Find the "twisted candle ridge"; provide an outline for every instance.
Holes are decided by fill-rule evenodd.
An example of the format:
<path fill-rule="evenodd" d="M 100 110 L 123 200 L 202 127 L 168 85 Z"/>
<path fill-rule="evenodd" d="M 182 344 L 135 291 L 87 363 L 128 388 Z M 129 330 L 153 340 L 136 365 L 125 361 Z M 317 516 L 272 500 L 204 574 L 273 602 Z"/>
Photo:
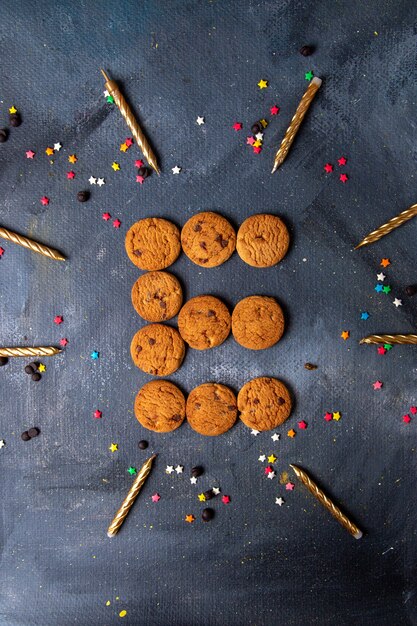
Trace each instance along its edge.
<path fill-rule="evenodd" d="M 106 82 L 105 86 L 109 93 L 114 98 L 115 102 L 146 159 L 151 167 L 155 170 L 158 175 L 160 174 L 159 168 L 154 154 L 149 143 L 134 116 L 129 106 L 115 81 L 109 79 L 105 72 L 102 69 L 102 73 L 105 78 Z"/>
<path fill-rule="evenodd" d="M 354 249 L 357 249 L 363 246 L 374 242 L 378 240 L 389 233 L 393 230 L 412 218 L 417 214 L 417 204 L 413 204 L 413 205 L 375 230 L 368 234 Z"/>
<path fill-rule="evenodd" d="M 40 347 L 8 347 L 0 348 L 0 357 L 26 357 L 49 356 L 53 356 L 60 353 L 61 351 L 60 349 L 51 346 L 47 347 L 42 346 Z"/>
<path fill-rule="evenodd" d="M 0 238 L 2 238 L 24 247 L 32 251 L 40 254 L 55 260 L 65 261 L 65 257 L 61 253 L 54 249 L 34 241 L 2 227 L 0 227 Z"/>
<path fill-rule="evenodd" d="M 321 80 L 316 78 L 309 84 L 309 85 L 300 102 L 292 119 L 274 159 L 274 165 L 271 173 L 275 172 L 285 159 L 294 140 L 305 115 L 321 84 Z"/>
<path fill-rule="evenodd" d="M 417 344 L 417 334 L 397 334 L 395 335 L 385 334 L 383 335 L 372 335 L 362 338 L 359 343 L 362 344 L 377 344 L 381 343 L 394 344 Z"/>
<path fill-rule="evenodd" d="M 294 465 L 290 465 L 296 474 L 298 478 L 319 501 L 339 522 L 351 535 L 358 539 L 362 537 L 362 533 L 358 527 L 352 522 L 346 516 L 330 499 L 311 479 L 305 471 Z"/>
<path fill-rule="evenodd" d="M 156 453 L 144 463 L 121 506 L 117 512 L 107 531 L 108 538 L 116 535 L 124 521 L 148 476 L 152 466 L 153 461 L 156 457 Z"/>

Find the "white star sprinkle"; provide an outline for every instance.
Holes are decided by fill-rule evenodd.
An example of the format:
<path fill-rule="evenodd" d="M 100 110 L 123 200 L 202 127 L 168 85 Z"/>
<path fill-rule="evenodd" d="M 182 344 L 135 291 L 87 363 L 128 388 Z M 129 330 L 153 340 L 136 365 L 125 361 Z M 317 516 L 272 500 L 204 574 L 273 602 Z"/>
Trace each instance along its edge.
<path fill-rule="evenodd" d="M 377 280 L 380 281 L 384 281 L 386 277 L 386 275 L 382 273 L 378 273 L 377 276 Z"/>
<path fill-rule="evenodd" d="M 256 430 L 257 429 L 252 429 L 251 432 L 252 435 L 256 436 L 260 434 L 260 431 Z"/>
<path fill-rule="evenodd" d="M 196 485 L 197 483 L 197 477 L 192 476 L 190 479 L 191 484 Z"/>
<path fill-rule="evenodd" d="M 184 467 L 180 465 L 177 465 L 175 468 L 176 473 L 179 474 L 183 473 Z"/>
<path fill-rule="evenodd" d="M 262 141 L 263 137 L 263 133 L 261 132 L 260 132 L 255 135 L 256 139 Z"/>
<path fill-rule="evenodd" d="M 261 462 L 265 462 L 266 460 L 266 455 L 262 455 L 260 456 L 259 456 L 258 460 Z"/>
<path fill-rule="evenodd" d="M 275 499 L 275 503 L 281 507 L 285 502 L 285 501 L 282 497 L 278 497 Z"/>
<path fill-rule="evenodd" d="M 272 479 L 274 478 L 276 474 L 275 475 L 275 471 L 271 471 L 273 472 L 269 472 L 267 476 L 269 478 L 267 479 Z"/>
<path fill-rule="evenodd" d="M 89 181 L 90 185 L 94 185 L 97 184 L 97 178 L 96 178 L 92 176 L 89 179 Z"/>
<path fill-rule="evenodd" d="M 276 433 L 274 433 L 271 437 L 272 440 L 274 441 L 278 441 L 280 439 L 280 435 Z"/>
<path fill-rule="evenodd" d="M 5 440 L 1 439 L 0 442 L 0 448 L 6 447 L 4 446 L 6 445 Z"/>
<path fill-rule="evenodd" d="M 175 176 L 175 174 L 179 174 L 181 172 L 182 168 L 178 166 L 174 166 L 172 169 L 172 172 Z"/>
<path fill-rule="evenodd" d="M 103 93 L 105 98 L 109 97 L 110 94 L 108 90 L 105 90 Z"/>
<path fill-rule="evenodd" d="M 213 486 L 212 491 L 214 494 L 215 495 L 219 495 L 220 491 L 221 492 L 220 488 L 216 487 L 214 487 Z"/>
<path fill-rule="evenodd" d="M 169 464 L 166 468 L 166 473 L 171 474 L 174 472 L 174 467 L 170 465 Z"/>
<path fill-rule="evenodd" d="M 61 143 L 59 142 L 58 142 L 54 144 L 54 151 L 59 152 L 62 147 Z"/>
<path fill-rule="evenodd" d="M 393 302 L 394 305 L 398 308 L 400 306 L 402 306 L 402 300 L 397 298 L 395 298 Z"/>
<path fill-rule="evenodd" d="M 198 125 L 202 125 L 205 124 L 205 118 L 201 116 L 198 116 L 196 122 Z"/>
<path fill-rule="evenodd" d="M 98 178 L 97 181 L 97 185 L 101 187 L 101 186 L 105 184 L 105 179 L 103 178 Z"/>

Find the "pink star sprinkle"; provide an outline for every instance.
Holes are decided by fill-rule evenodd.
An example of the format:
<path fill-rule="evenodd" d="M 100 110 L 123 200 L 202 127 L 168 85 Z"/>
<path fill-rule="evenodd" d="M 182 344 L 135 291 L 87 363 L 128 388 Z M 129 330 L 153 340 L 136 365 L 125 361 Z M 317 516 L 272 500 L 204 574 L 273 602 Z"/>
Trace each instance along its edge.
<path fill-rule="evenodd" d="M 75 173 L 73 171 L 69 171 L 68 173 L 67 171 L 67 179 L 74 179 L 75 177 Z"/>
<path fill-rule="evenodd" d="M 140 183 L 142 185 L 144 181 L 145 180 L 143 176 L 137 175 L 136 178 L 136 182 Z"/>
<path fill-rule="evenodd" d="M 63 316 L 59 315 L 57 315 L 56 317 L 55 315 L 54 322 L 55 324 L 60 325 L 64 320 L 63 321 Z"/>
<path fill-rule="evenodd" d="M 404 414 L 402 418 L 404 423 L 409 423 L 411 422 L 411 418 L 408 414 Z"/>
<path fill-rule="evenodd" d="M 384 383 L 378 380 L 372 384 L 374 389 L 374 390 L 378 390 L 382 388 Z"/>
<path fill-rule="evenodd" d="M 113 227 L 118 229 L 119 227 L 120 229 L 121 222 L 120 220 L 116 218 L 113 222 Z"/>
<path fill-rule="evenodd" d="M 346 158 L 342 156 L 342 157 L 339 158 L 338 161 L 339 166 L 344 166 L 346 164 L 347 160 Z"/>
<path fill-rule="evenodd" d="M 333 172 L 333 165 L 329 163 L 327 163 L 324 165 L 324 169 L 326 173 L 330 173 Z"/>
<path fill-rule="evenodd" d="M 94 418 L 99 419 L 102 417 L 102 411 L 101 411 L 97 409 L 98 410 L 95 410 L 93 414 L 94 416 Z"/>
<path fill-rule="evenodd" d="M 47 205 L 49 204 L 49 198 L 45 196 L 43 196 L 40 201 L 42 205 L 46 206 Z"/>
<path fill-rule="evenodd" d="M 278 106 L 275 105 L 271 107 L 270 110 L 271 115 L 277 115 L 280 109 Z"/>
<path fill-rule="evenodd" d="M 153 502 L 158 502 L 161 498 L 161 496 L 157 493 L 156 493 L 152 495 L 151 498 Z"/>
<path fill-rule="evenodd" d="M 293 491 L 295 486 L 293 483 L 289 482 L 285 485 L 286 490 Z"/>
<path fill-rule="evenodd" d="M 136 160 L 135 163 L 135 167 L 139 168 L 143 166 L 144 166 L 144 162 L 141 160 Z"/>
<path fill-rule="evenodd" d="M 102 214 L 102 218 L 103 220 L 107 221 L 111 219 L 111 215 L 107 212 L 106 212 Z"/>
<path fill-rule="evenodd" d="M 242 128 L 242 123 L 238 122 L 235 122 L 232 127 L 236 132 L 240 131 Z"/>
<path fill-rule="evenodd" d="M 29 159 L 33 159 L 35 155 L 35 152 L 31 150 L 27 150 L 25 154 L 26 154 L 26 158 Z"/>
<path fill-rule="evenodd" d="M 126 138 L 125 140 L 125 144 L 129 147 L 133 145 L 133 139 L 131 138 Z"/>
<path fill-rule="evenodd" d="M 410 412 L 413 414 L 417 414 L 417 407 L 415 406 L 411 406 L 410 408 Z"/>
<path fill-rule="evenodd" d="M 342 174 L 339 176 L 339 180 L 344 183 L 346 183 L 348 180 L 348 176 L 346 174 Z"/>
<path fill-rule="evenodd" d="M 253 136 L 249 136 L 248 138 L 247 136 L 247 144 L 249 145 L 253 145 L 255 142 L 256 141 L 254 137 Z"/>
<path fill-rule="evenodd" d="M 324 418 L 326 421 L 330 421 L 334 418 L 333 417 L 332 413 L 326 412 Z"/>
<path fill-rule="evenodd" d="M 304 420 L 300 420 L 302 421 L 298 422 L 298 427 L 301 429 L 307 429 L 307 424 Z"/>
<path fill-rule="evenodd" d="M 380 346 L 377 348 L 378 354 L 383 355 L 388 351 L 382 346 Z"/>
<path fill-rule="evenodd" d="M 230 496 L 226 495 L 225 495 L 222 498 L 222 502 L 225 504 L 231 503 L 229 502 L 231 501 Z"/>
<path fill-rule="evenodd" d="M 64 347 L 68 344 L 68 340 L 65 338 L 61 338 L 59 342 L 60 345 Z"/>

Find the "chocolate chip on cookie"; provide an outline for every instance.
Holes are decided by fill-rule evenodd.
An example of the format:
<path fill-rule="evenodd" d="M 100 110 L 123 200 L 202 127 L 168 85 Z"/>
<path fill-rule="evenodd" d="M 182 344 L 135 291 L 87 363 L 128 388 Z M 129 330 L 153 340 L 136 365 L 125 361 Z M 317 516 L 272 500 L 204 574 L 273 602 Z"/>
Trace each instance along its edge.
<path fill-rule="evenodd" d="M 158 271 L 144 273 L 134 284 L 131 292 L 132 304 L 139 315 L 146 320 L 152 322 L 158 322 L 170 319 L 178 313 L 182 303 L 182 291 L 181 286 L 177 278 L 168 272 Z"/>
<path fill-rule="evenodd" d="M 236 248 L 239 255 L 243 261 L 252 266 L 261 268 L 273 266 L 283 259 L 288 249 L 290 240 L 289 233 L 287 228 L 281 219 L 274 215 L 266 214 L 257 214 L 248 218 L 243 222 L 238 231 Z"/>
<path fill-rule="evenodd" d="M 192 429 L 203 435 L 214 436 L 222 434 L 229 430 L 235 422 L 237 417 L 237 409 L 235 396 L 229 388 L 221 384 L 207 383 L 194 388 L 189 395 L 186 404 L 186 413 L 187 419 Z"/>
<path fill-rule="evenodd" d="M 281 308 L 274 298 L 263 296 L 250 296 L 240 301 L 234 309 L 232 316 L 232 332 L 235 339 L 241 346 L 254 350 L 259 350 L 269 348 L 280 340 L 284 331 L 284 316 Z"/>
<path fill-rule="evenodd" d="M 136 397 L 134 408 L 136 417 L 142 426 L 150 430 L 157 432 L 169 432 L 178 428 L 184 420 L 185 416 L 185 399 L 183 394 L 177 386 L 170 382 L 165 380 L 148 382 L 141 388 Z"/>
<path fill-rule="evenodd" d="M 189 219 L 184 226 L 181 233 L 181 241 L 184 252 L 191 260 L 198 265 L 205 267 L 214 267 L 222 264 L 230 257 L 235 249 L 236 241 L 236 236 L 233 228 L 229 222 L 219 214 L 212 212 L 202 212 Z"/>
<path fill-rule="evenodd" d="M 260 377 L 251 380 L 243 386 L 238 395 L 237 401 L 241 419 L 245 425 L 252 429 L 260 431 L 264 431 L 273 429 L 282 424 L 289 416 L 291 412 L 292 404 L 290 394 L 286 386 L 282 382 L 277 379 L 268 377 Z"/>
<path fill-rule="evenodd" d="M 190 299 L 182 308 L 178 317 L 178 325 L 179 331 L 182 337 L 190 347 L 199 350 L 205 350 L 219 345 L 224 342 L 230 333 L 231 323 L 229 311 L 222 301 L 210 295 L 203 295 Z"/>
<path fill-rule="evenodd" d="M 135 365 L 143 371 L 149 374 L 157 376 L 166 376 L 171 374 L 177 370 L 180 366 L 184 357 L 185 351 L 185 345 L 180 335 L 177 330 L 171 327 L 160 324 L 150 324 L 139 330 L 134 336 L 131 343 L 131 356 Z"/>
<path fill-rule="evenodd" d="M 178 257 L 181 249 L 179 229 L 174 224 L 167 220 L 160 218 L 146 218 L 137 222 L 131 226 L 126 235 L 125 245 L 127 253 L 130 259 L 135 265 L 143 270 L 160 270 L 165 268 L 172 264 Z"/>

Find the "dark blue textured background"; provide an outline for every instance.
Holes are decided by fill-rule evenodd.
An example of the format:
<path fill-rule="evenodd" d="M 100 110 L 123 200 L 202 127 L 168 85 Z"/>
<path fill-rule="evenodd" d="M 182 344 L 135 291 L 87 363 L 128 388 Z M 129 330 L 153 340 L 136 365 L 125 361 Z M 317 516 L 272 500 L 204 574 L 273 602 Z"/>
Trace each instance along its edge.
<path fill-rule="evenodd" d="M 49 369 L 37 385 L 21 372 L 27 361 L 15 360 L 0 371 L 0 435 L 8 444 L 0 452 L 2 506 L 1 524 L 0 623 L 9 626 L 107 625 L 120 623 L 119 610 L 129 611 L 122 623 L 142 625 L 373 625 L 416 624 L 415 565 L 415 427 L 403 424 L 400 417 L 416 402 L 416 350 L 398 346 L 382 358 L 373 347 L 359 347 L 358 338 L 371 332 L 412 332 L 416 326 L 416 303 L 404 295 L 404 285 L 416 281 L 416 223 L 411 222 L 375 245 L 353 253 L 353 246 L 368 232 L 415 201 L 416 125 L 416 4 L 410 0 L 374 2 L 309 1 L 115 2 L 2 0 L 0 7 L 0 126 L 8 123 L 8 107 L 15 103 L 25 121 L 0 148 L 0 223 L 61 249 L 69 261 L 57 264 L 6 242 L 0 265 L 0 336 L 2 345 L 55 344 L 64 336 L 70 342 L 64 354 L 44 361 Z M 256 438 L 240 423 L 222 437 L 205 440 L 185 425 L 167 436 L 148 433 L 137 424 L 132 411 L 134 395 L 148 378 L 130 363 L 129 340 L 142 323 L 130 304 L 130 288 L 139 273 L 124 254 L 124 235 L 131 223 L 145 216 L 166 216 L 181 226 L 196 211 L 219 210 L 237 226 L 250 214 L 263 211 L 282 215 L 292 231 L 292 247 L 278 267 L 259 271 L 244 265 L 236 255 L 222 267 L 204 271 L 182 255 L 171 270 L 182 280 L 187 298 L 204 292 L 218 295 L 231 305 L 252 293 L 275 295 L 285 307 L 289 328 L 279 345 L 260 353 L 247 352 L 232 340 L 205 354 L 189 350 L 182 368 L 171 377 L 186 391 L 210 379 L 238 388 L 251 377 L 268 373 L 284 379 L 295 393 L 295 410 L 276 445 L 267 432 Z M 367 535 L 355 542 L 297 483 L 293 494 L 262 476 L 259 453 L 276 453 L 279 474 L 293 461 L 309 469 L 350 512 Z M 117 110 L 103 100 L 102 66 L 124 87 L 158 153 L 163 175 L 135 184 L 133 161 L 140 156 L 135 146 L 124 156 L 118 146 L 129 133 Z M 271 177 L 272 157 L 307 84 L 303 74 L 311 69 L 325 80 L 286 163 Z M 160 453 L 153 473 L 118 537 L 107 539 L 106 528 L 131 482 L 126 467 L 141 465 L 151 450 Z M 266 130 L 263 153 L 256 157 L 245 144 L 246 129 L 275 103 L 282 109 Z M 217 498 L 215 521 L 202 525 L 197 492 L 216 484 L 233 499 L 227 507 Z M 394 292 L 383 297 L 373 291 L 382 255 L 393 260 L 386 273 Z M 81 205 L 74 197 L 92 175 L 105 177 L 107 185 L 93 188 L 91 201 Z M 323 173 L 324 163 L 345 155 L 349 183 L 338 182 L 339 167 L 330 177 Z M 200 462 L 207 470 L 196 489 L 188 481 L 189 468 Z M 20 431 L 39 425 L 42 436 L 26 443 L 20 440 Z M 303 418 L 310 426 L 291 441 L 285 432 Z M 43 150 L 59 140 L 64 146 L 51 165 Z M 119 232 L 100 218 L 104 210 L 123 221 Z M 185 476 L 166 476 L 167 463 L 183 463 Z M 303 43 L 318 46 L 315 55 L 305 60 L 297 50 Z M 342 421 L 328 424 L 322 419 L 326 410 L 342 411 Z M 136 442 L 145 436 L 151 442 L 148 452 L 138 451 Z M 304 370 L 305 360 L 320 365 L 315 373 Z M 245 130 L 237 135 L 230 125 L 242 120 Z M 384 380 L 384 390 L 374 393 L 371 382 Z M 182 520 L 192 511 L 198 519 L 192 526 Z M 37 152 L 34 162 L 24 158 L 29 147 Z M 52 323 L 56 313 L 65 316 L 62 327 Z M 392 304 L 394 294 L 404 300 L 398 311 Z M 287 500 L 282 509 L 273 503 L 279 494 Z M 149 500 L 156 489 L 162 495 L 158 505 Z M 343 329 L 352 331 L 348 343 L 339 338 Z M 266 91 L 256 87 L 262 77 L 270 82 Z M 38 199 L 45 193 L 52 201 L 43 208 Z M 91 418 L 96 407 L 103 411 L 102 421 Z M 66 160 L 73 151 L 79 159 L 73 167 Z M 117 454 L 107 450 L 112 440 L 120 445 Z M 359 320 L 362 309 L 372 314 L 367 322 Z M 68 182 L 65 173 L 72 168 L 78 177 Z M 100 350 L 99 362 L 89 359 L 93 349 Z M 111 171 L 113 159 L 121 163 L 121 172 Z M 171 175 L 171 166 L 183 167 L 180 176 Z M 206 125 L 196 126 L 197 115 L 205 116 Z"/>

